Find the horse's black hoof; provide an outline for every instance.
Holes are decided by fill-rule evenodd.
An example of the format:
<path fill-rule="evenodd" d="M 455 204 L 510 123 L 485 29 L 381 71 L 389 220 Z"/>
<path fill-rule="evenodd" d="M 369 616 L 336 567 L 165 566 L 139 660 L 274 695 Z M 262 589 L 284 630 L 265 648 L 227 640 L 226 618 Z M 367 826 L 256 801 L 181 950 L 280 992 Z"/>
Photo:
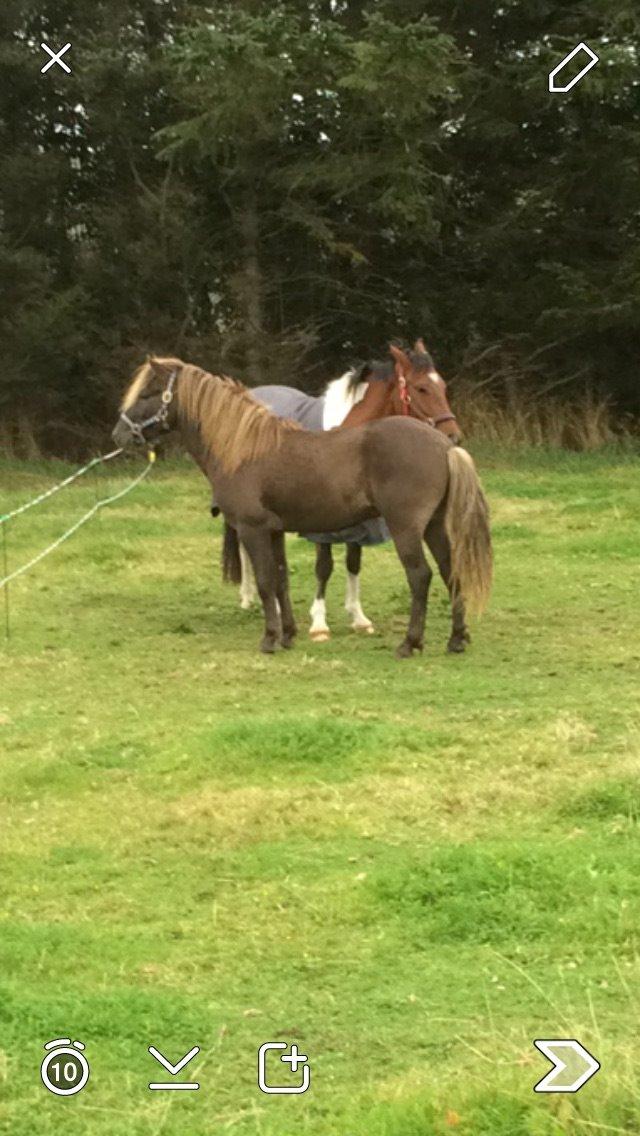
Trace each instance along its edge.
<path fill-rule="evenodd" d="M 265 654 L 273 654 L 276 652 L 277 646 L 274 640 L 270 639 L 262 639 L 260 646 L 260 651 Z"/>
<path fill-rule="evenodd" d="M 291 649 L 294 645 L 295 641 L 295 632 L 294 634 L 283 636 L 281 642 L 282 647 L 287 650 Z"/>
<path fill-rule="evenodd" d="M 471 637 L 469 632 L 465 627 L 464 631 L 452 634 L 447 645 L 447 653 L 464 653 L 466 647 L 471 641 Z"/>
<path fill-rule="evenodd" d="M 414 648 L 407 642 L 403 642 L 396 650 L 395 654 L 398 659 L 411 658 L 413 653 Z"/>
<path fill-rule="evenodd" d="M 447 647 L 447 653 L 465 653 L 467 643 L 465 639 L 455 638 L 449 640 Z"/>

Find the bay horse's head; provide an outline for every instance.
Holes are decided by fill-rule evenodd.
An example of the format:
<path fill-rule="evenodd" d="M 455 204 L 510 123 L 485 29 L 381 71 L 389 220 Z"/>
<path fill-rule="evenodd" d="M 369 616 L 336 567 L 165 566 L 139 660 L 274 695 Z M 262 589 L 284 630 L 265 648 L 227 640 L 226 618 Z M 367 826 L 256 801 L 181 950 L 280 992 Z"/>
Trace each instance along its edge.
<path fill-rule="evenodd" d="M 449 437 L 456 444 L 461 440 L 462 432 L 448 402 L 446 386 L 422 340 L 418 338 L 412 350 L 405 350 L 393 345 L 389 347 L 393 360 L 365 364 L 353 373 L 352 385 L 356 388 L 363 383 L 368 384 L 365 394 L 352 408 L 342 422 L 342 428 L 358 426 L 377 419 L 397 415 L 408 415 L 434 426 Z"/>
<path fill-rule="evenodd" d="M 393 412 L 397 414 L 406 414 L 426 422 L 440 430 L 457 445 L 461 440 L 462 432 L 448 402 L 446 383 L 438 371 L 422 339 L 418 339 L 412 351 L 406 351 L 394 345 L 390 345 L 390 351 L 394 361 L 394 380 L 392 388 Z"/>
<path fill-rule="evenodd" d="M 152 448 L 164 437 L 177 427 L 177 414 L 175 400 L 175 386 L 182 363 L 179 359 L 148 357 L 147 361 L 137 370 L 123 397 L 119 419 L 112 433 L 114 443 L 124 449 L 141 446 Z"/>

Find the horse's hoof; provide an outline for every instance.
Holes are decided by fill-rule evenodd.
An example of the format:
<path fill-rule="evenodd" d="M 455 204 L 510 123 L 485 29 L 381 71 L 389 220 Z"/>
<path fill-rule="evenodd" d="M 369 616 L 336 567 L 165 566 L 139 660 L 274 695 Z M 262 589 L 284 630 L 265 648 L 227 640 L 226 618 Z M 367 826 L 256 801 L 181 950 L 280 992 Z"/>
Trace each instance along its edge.
<path fill-rule="evenodd" d="M 331 637 L 329 629 L 325 630 L 310 630 L 309 635 L 313 642 L 324 642 L 329 641 Z"/>
<path fill-rule="evenodd" d="M 281 645 L 283 649 L 287 650 L 291 649 L 294 645 L 295 641 L 295 633 L 290 634 L 282 637 L 281 641 Z"/>
<path fill-rule="evenodd" d="M 276 651 L 276 644 L 273 640 L 269 639 L 263 639 L 260 645 L 260 651 L 265 654 L 274 654 Z"/>
<path fill-rule="evenodd" d="M 240 606 L 241 610 L 250 610 L 253 605 L 253 599 L 242 599 L 240 602 Z"/>
<path fill-rule="evenodd" d="M 396 650 L 395 654 L 398 659 L 411 658 L 413 653 L 413 647 L 409 643 L 403 642 Z"/>
<path fill-rule="evenodd" d="M 471 637 L 469 631 L 465 628 L 463 631 L 455 633 L 451 635 L 447 646 L 447 653 L 462 653 L 466 650 L 466 646 L 471 643 Z"/>
<path fill-rule="evenodd" d="M 371 635 L 375 633 L 374 625 L 370 622 L 365 623 L 354 623 L 350 626 L 352 630 L 358 632 Z"/>
<path fill-rule="evenodd" d="M 465 639 L 455 638 L 449 640 L 447 647 L 447 653 L 465 653 L 467 643 Z"/>

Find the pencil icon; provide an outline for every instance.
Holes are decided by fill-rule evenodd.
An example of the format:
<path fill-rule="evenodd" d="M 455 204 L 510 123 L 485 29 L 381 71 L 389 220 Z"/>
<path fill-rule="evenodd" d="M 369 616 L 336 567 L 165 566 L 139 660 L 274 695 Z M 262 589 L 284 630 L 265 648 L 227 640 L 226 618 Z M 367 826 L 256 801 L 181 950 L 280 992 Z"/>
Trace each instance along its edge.
<path fill-rule="evenodd" d="M 573 50 L 569 52 L 549 74 L 549 92 L 554 93 L 567 93 L 599 62 L 599 58 L 584 42 L 580 42 Z M 563 85 L 561 74 L 580 52 L 584 52 L 588 58 L 586 65 L 575 75 Z"/>

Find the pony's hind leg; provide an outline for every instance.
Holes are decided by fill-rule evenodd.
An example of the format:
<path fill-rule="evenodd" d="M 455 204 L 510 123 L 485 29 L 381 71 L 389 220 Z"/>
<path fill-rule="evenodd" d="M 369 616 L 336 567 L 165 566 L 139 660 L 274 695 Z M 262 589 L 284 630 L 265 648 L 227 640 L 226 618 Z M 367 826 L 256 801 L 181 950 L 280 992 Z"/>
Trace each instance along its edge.
<path fill-rule="evenodd" d="M 389 526 L 396 550 L 405 570 L 412 597 L 410 616 L 406 637 L 397 649 L 396 654 L 399 658 L 410 657 L 414 650 L 422 651 L 429 590 L 433 574 L 431 569 L 425 558 L 421 533 L 414 530 L 399 529 Z"/>
<path fill-rule="evenodd" d="M 353 630 L 360 631 L 371 634 L 375 631 L 370 619 L 365 615 L 360 602 L 360 574 L 362 555 L 362 546 L 354 543 L 347 543 L 346 550 L 346 558 L 347 578 L 345 604 L 345 608 L 352 618 L 351 626 Z"/>
<path fill-rule="evenodd" d="M 451 547 L 444 523 L 444 514 L 440 511 L 432 519 L 425 530 L 425 540 L 438 566 L 439 571 L 450 595 L 452 614 L 452 631 L 447 647 L 448 652 L 455 653 L 463 653 L 471 639 L 466 623 L 466 617 L 464 601 L 458 590 L 454 586 L 452 579 Z"/>
<path fill-rule="evenodd" d="M 259 648 L 264 653 L 273 653 L 280 638 L 281 626 L 277 596 L 278 582 L 278 574 L 272 544 L 272 535 L 269 529 L 243 525 L 238 527 L 238 536 L 250 556 L 265 617 L 265 632 Z"/>
<path fill-rule="evenodd" d="M 240 605 L 243 610 L 247 610 L 254 604 L 256 597 L 256 584 L 251 559 L 244 545 L 240 542 L 239 549 L 241 568 L 240 601 Z"/>
<path fill-rule="evenodd" d="M 272 535 L 272 546 L 277 576 L 276 585 L 276 594 L 281 616 L 282 630 L 281 644 L 285 648 L 291 647 L 297 633 L 297 629 L 290 598 L 288 566 L 286 558 L 285 537 L 283 532 L 277 532 Z"/>
<path fill-rule="evenodd" d="M 312 622 L 309 632 L 310 638 L 316 642 L 323 642 L 330 639 L 330 631 L 326 618 L 326 604 L 325 600 L 326 588 L 333 570 L 333 562 L 332 547 L 329 543 L 318 542 L 316 548 L 316 561 L 315 570 L 317 583 L 316 594 L 310 610 Z"/>

